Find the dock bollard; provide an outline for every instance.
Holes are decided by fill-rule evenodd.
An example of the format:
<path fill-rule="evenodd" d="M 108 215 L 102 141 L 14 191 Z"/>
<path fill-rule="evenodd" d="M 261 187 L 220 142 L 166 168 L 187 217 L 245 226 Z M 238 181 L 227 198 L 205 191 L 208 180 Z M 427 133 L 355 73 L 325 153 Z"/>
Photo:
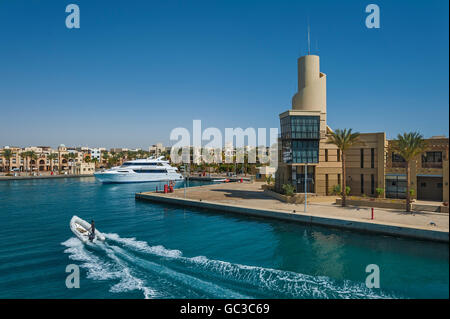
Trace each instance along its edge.
<path fill-rule="evenodd" d="M 372 206 L 371 213 L 371 218 L 373 221 L 374 217 L 374 209 Z"/>

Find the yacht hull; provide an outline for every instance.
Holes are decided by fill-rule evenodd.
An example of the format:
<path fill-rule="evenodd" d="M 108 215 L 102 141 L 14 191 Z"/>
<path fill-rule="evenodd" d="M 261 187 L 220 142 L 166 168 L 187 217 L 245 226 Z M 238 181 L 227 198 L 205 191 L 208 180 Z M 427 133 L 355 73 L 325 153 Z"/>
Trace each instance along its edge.
<path fill-rule="evenodd" d="M 143 173 L 138 173 L 132 174 L 128 173 L 124 174 L 116 173 L 102 172 L 104 173 L 94 173 L 95 178 L 99 181 L 103 183 L 135 183 L 152 182 L 175 181 L 179 181 L 183 180 L 183 176 L 181 174 L 175 173 L 157 174 L 153 173 L 149 174 Z"/>

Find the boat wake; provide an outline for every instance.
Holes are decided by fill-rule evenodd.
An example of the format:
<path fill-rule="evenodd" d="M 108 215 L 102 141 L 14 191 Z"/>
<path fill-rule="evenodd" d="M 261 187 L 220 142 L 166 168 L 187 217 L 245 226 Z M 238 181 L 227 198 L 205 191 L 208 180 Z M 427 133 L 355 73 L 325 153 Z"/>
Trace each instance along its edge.
<path fill-rule="evenodd" d="M 151 246 L 145 241 L 139 241 L 134 238 L 123 238 L 116 234 L 104 234 L 106 239 L 105 243 L 98 245 L 98 250 L 90 249 L 74 237 L 61 244 L 68 248 L 64 252 L 69 254 L 69 258 L 81 262 L 81 266 L 87 270 L 87 277 L 94 280 L 109 280 L 118 282 L 111 286 L 110 291 L 115 293 L 139 290 L 143 292 L 145 298 L 396 298 L 391 294 L 384 292 L 379 289 L 368 289 L 365 284 L 351 281 L 337 281 L 325 276 L 314 276 L 287 271 L 239 264 L 209 259 L 205 256 L 189 257 L 184 257 L 181 251 L 168 249 L 161 245 Z"/>
<path fill-rule="evenodd" d="M 81 262 L 80 266 L 87 270 L 87 279 L 106 281 L 110 280 L 118 282 L 110 287 L 110 292 L 116 293 L 137 290 L 142 291 L 146 299 L 153 298 L 157 298 L 158 294 L 151 288 L 144 286 L 144 282 L 136 276 L 132 275 L 128 266 L 116 257 L 112 251 L 106 248 L 104 244 L 100 246 L 110 258 L 110 260 L 106 261 L 95 254 L 95 252 L 88 250 L 86 246 L 77 238 L 73 237 L 62 243 L 62 245 L 68 247 L 63 251 L 68 254 L 70 259 Z"/>

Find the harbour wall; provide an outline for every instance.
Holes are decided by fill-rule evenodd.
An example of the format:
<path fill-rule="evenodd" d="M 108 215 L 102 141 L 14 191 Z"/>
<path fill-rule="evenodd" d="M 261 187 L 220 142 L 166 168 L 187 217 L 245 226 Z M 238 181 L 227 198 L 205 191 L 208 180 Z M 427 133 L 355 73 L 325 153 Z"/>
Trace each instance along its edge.
<path fill-rule="evenodd" d="M 136 193 L 134 197 L 138 200 L 142 200 L 160 203 L 176 205 L 186 207 L 191 207 L 203 209 L 207 209 L 225 212 L 243 215 L 269 218 L 306 224 L 323 226 L 386 235 L 411 238 L 422 240 L 426 240 L 449 243 L 449 233 L 444 231 L 407 227 L 393 224 L 381 223 L 375 221 L 371 222 L 365 222 L 348 219 L 341 219 L 317 216 L 310 215 L 297 212 L 288 212 L 275 210 L 259 209 L 235 205 L 211 202 L 207 201 L 186 199 L 182 198 L 168 197 L 161 194 Z"/>

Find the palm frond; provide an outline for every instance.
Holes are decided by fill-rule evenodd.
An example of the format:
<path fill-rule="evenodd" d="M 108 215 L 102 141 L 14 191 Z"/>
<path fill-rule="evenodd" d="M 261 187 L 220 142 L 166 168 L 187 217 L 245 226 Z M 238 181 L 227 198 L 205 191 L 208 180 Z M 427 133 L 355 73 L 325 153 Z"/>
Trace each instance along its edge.
<path fill-rule="evenodd" d="M 337 146 L 340 150 L 344 152 L 352 146 L 363 143 L 359 138 L 361 133 L 357 132 L 352 132 L 352 129 L 337 129 L 333 132 L 330 131 L 329 139 L 325 142 L 328 144 L 333 144 Z"/>
<path fill-rule="evenodd" d="M 393 141 L 391 149 L 396 153 L 401 156 L 407 161 L 411 160 L 420 154 L 425 150 L 426 146 L 426 142 L 421 134 L 417 132 L 411 132 L 409 133 L 398 134 L 397 139 Z"/>

